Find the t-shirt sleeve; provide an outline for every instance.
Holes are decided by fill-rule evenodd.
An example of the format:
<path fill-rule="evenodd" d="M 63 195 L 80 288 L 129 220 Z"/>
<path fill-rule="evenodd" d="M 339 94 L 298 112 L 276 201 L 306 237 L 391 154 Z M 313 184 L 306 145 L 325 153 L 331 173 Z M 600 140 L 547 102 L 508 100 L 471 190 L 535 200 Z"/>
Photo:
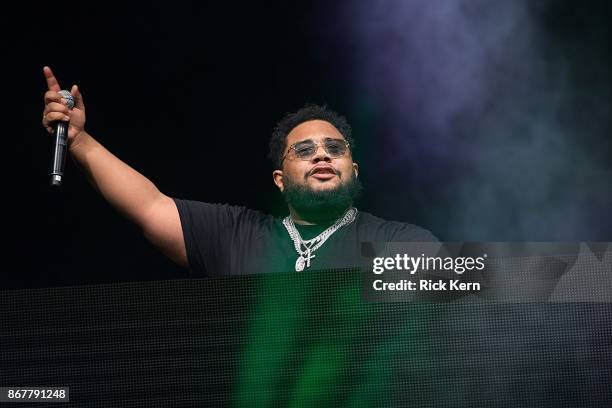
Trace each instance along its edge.
<path fill-rule="evenodd" d="M 249 235 L 249 231 L 257 222 L 256 218 L 258 213 L 243 207 L 220 204 L 214 204 L 174 198 L 179 214 L 184 238 L 191 277 L 216 276 L 230 274 L 229 267 L 231 253 L 241 246 L 241 240 Z"/>
<path fill-rule="evenodd" d="M 420 253 L 429 256 L 434 256 L 439 253 L 442 246 L 437 237 L 432 234 L 429 230 L 413 224 L 394 222 L 389 222 L 388 237 L 387 242 L 399 243 L 388 246 L 389 254 L 385 256 L 394 256 L 399 253 L 405 253 L 408 249 L 413 250 L 417 248 Z M 417 246 L 406 244 L 407 243 L 418 243 Z"/>
<path fill-rule="evenodd" d="M 423 228 L 413 224 L 397 223 L 393 223 L 396 224 L 392 231 L 389 241 L 400 242 L 439 242 L 438 238 L 429 231 Z"/>
<path fill-rule="evenodd" d="M 364 234 L 370 240 L 374 242 L 439 242 L 438 238 L 432 234 L 429 230 L 414 224 L 404 222 L 384 220 L 367 213 L 361 213 L 360 216 Z"/>

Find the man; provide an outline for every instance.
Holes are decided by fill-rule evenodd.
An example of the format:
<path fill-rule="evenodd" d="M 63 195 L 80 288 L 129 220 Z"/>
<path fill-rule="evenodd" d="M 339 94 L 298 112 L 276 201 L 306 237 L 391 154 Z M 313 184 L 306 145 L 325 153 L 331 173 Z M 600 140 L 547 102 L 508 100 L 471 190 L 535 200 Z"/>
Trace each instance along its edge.
<path fill-rule="evenodd" d="M 275 128 L 270 143 L 270 158 L 276 163 L 272 178 L 288 203 L 289 216 L 281 219 L 241 207 L 205 203 L 172 198 L 162 193 L 146 178 L 117 158 L 85 131 L 85 107 L 78 87 L 74 85 L 70 91 L 75 101 L 75 108 L 70 110 L 59 92 L 61 88 L 49 66 L 43 68 L 49 90 L 45 94 L 43 125 L 49 133 L 53 132 L 53 122 L 64 121 L 68 123 L 68 148 L 72 157 L 107 201 L 141 228 L 145 236 L 168 257 L 191 270 L 194 276 L 235 275 L 265 272 L 294 271 L 358 267 L 362 241 L 431 241 L 436 239 L 427 231 L 411 224 L 386 221 L 352 207 L 361 188 L 358 178 L 358 165 L 352 161 L 350 128 L 345 119 L 325 107 L 310 105 L 282 119 Z"/>

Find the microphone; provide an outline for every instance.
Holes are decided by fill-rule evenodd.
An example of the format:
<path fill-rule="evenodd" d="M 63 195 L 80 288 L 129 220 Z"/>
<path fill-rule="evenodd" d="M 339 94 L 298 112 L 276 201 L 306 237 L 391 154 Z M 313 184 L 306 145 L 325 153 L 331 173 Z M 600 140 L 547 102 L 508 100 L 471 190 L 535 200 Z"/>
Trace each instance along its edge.
<path fill-rule="evenodd" d="M 55 141 L 52 166 L 50 174 L 50 185 L 56 187 L 61 187 L 64 172 L 65 160 L 67 153 L 68 123 L 61 121 L 56 121 L 54 131 Z M 66 90 L 58 91 L 67 102 L 67 107 L 71 110 L 74 106 L 74 99 L 70 92 Z"/>

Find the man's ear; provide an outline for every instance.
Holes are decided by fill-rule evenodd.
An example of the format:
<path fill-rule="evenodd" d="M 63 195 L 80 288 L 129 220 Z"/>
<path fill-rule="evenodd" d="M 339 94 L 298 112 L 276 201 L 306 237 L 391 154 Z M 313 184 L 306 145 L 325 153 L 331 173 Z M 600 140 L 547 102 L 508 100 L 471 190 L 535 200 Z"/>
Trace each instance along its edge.
<path fill-rule="evenodd" d="M 353 170 L 356 178 L 357 177 L 358 177 L 359 170 L 358 167 L 359 167 L 358 164 L 353 162 Z"/>
<path fill-rule="evenodd" d="M 273 180 L 275 184 L 279 189 L 281 193 L 284 191 L 283 175 L 283 171 L 281 170 L 274 170 L 272 176 L 273 174 Z"/>

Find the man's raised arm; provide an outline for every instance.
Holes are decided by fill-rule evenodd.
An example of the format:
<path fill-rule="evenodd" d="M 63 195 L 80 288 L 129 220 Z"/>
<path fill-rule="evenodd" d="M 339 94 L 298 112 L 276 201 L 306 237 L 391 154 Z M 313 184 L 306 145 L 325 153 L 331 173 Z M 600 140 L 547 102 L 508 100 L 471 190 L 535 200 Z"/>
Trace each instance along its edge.
<path fill-rule="evenodd" d="M 68 123 L 68 150 L 77 164 L 85 173 L 91 183 L 111 205 L 139 226 L 147 238 L 167 256 L 180 265 L 188 266 L 185 246 L 179 214 L 173 199 L 160 192 L 152 182 L 116 157 L 85 131 L 85 109 L 82 96 L 77 86 L 73 85 L 70 91 L 75 101 L 75 106 L 71 111 L 67 108 L 65 99 L 58 93 L 61 89 L 57 80 L 49 67 L 44 67 L 43 71 L 47 81 L 48 89 L 44 96 L 45 106 L 43 117 L 43 125 L 49 133 L 53 134 L 53 122 L 64 121 Z"/>

